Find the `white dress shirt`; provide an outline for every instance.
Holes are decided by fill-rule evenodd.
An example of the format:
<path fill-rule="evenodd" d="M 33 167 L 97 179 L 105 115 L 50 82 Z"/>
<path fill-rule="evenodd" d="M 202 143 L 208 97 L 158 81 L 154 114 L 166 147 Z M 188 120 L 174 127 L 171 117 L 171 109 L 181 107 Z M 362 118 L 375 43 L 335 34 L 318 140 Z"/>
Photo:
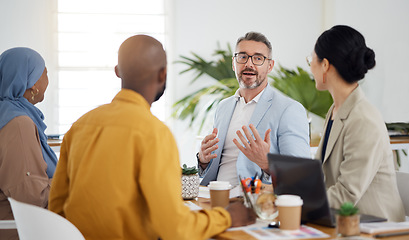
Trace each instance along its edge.
<path fill-rule="evenodd" d="M 246 104 L 244 97 L 241 97 L 239 90 L 236 91 L 235 96 L 237 103 L 233 114 L 230 122 L 224 145 L 224 148 L 222 152 L 219 171 L 217 177 L 217 181 L 229 181 L 233 187 L 239 185 L 236 166 L 237 158 L 240 152 L 240 151 L 234 143 L 233 140 L 235 138 L 240 142 L 241 142 L 239 138 L 236 133 L 239 129 L 242 133 L 244 137 L 245 135 L 241 127 L 245 125 L 248 127 L 249 122 L 252 115 L 255 109 L 257 103 L 265 89 L 259 93 L 259 94 Z M 243 177 L 251 177 L 249 176 L 240 176 Z"/>

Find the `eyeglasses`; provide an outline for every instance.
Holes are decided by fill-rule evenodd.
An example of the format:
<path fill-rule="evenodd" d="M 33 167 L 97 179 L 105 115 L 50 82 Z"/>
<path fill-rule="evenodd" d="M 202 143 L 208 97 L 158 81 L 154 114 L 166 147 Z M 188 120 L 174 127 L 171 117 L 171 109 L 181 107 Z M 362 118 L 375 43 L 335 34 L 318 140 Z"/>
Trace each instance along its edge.
<path fill-rule="evenodd" d="M 234 56 L 236 60 L 236 62 L 240 64 L 244 64 L 247 63 L 248 59 L 251 58 L 252 63 L 257 66 L 259 66 L 263 65 L 266 59 L 268 60 L 272 60 L 260 54 L 249 55 L 245 53 L 235 53 Z"/>
<path fill-rule="evenodd" d="M 310 55 L 309 54 L 306 58 L 306 59 L 308 66 L 311 66 L 312 60 L 312 56 Z"/>

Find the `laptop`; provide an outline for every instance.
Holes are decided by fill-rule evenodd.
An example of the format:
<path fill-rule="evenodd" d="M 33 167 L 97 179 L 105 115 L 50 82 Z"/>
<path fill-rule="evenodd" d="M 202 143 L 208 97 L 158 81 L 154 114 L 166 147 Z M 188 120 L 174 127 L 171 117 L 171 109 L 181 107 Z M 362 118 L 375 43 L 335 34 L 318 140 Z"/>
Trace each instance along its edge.
<path fill-rule="evenodd" d="M 269 153 L 268 155 L 269 167 L 275 194 L 279 195 L 286 194 L 291 194 L 300 196 L 303 200 L 302 213 L 301 219 L 302 223 L 309 222 L 330 227 L 335 227 L 336 223 L 335 216 L 336 210 L 329 207 L 321 164 L 321 161 L 312 159 L 274 154 Z M 361 214 L 360 219 L 360 223 L 369 222 L 377 222 L 386 221 L 387 219 L 369 215 Z"/>

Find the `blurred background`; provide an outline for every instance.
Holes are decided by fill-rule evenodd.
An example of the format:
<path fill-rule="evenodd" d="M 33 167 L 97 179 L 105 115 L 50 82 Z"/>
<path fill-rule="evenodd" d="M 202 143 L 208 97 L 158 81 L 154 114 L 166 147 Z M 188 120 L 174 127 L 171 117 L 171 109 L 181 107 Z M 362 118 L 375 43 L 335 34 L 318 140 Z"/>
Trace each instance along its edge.
<path fill-rule="evenodd" d="M 120 81 L 114 73 L 119 45 L 127 38 L 135 34 L 149 34 L 163 43 L 168 55 L 168 80 L 166 93 L 152 108 L 153 113 L 170 127 L 177 141 L 182 164 L 196 165 L 195 157 L 201 137 L 211 132 L 213 115 L 209 114 L 201 132 L 198 124 L 189 125 L 189 121 L 172 118 L 173 103 L 203 87 L 214 84 L 215 80 L 204 75 L 192 84 L 192 80 L 196 75 L 194 71 L 180 74 L 188 66 L 176 62 L 181 60 L 181 56 L 193 57 L 194 52 L 208 61 L 217 60 L 214 50 L 234 48 L 237 38 L 249 31 L 257 31 L 266 35 L 273 45 L 273 58 L 278 65 L 291 69 L 300 67 L 309 72 L 305 57 L 311 53 L 317 37 L 324 31 L 338 24 L 349 25 L 361 32 L 366 39 L 367 45 L 375 50 L 377 66 L 366 75 L 361 85 L 368 98 L 381 112 L 385 122 L 409 122 L 409 75 L 406 71 L 409 67 L 409 1 L 405 0 L 257 0 L 253 1 L 237 0 L 232 1 L 220 0 L 114 0 L 0 0 L 0 51 L 19 46 L 31 47 L 36 50 L 45 58 L 50 82 L 44 101 L 38 105 L 46 117 L 47 134 L 64 134 L 75 120 L 88 111 L 102 104 L 109 103 L 120 89 Z"/>

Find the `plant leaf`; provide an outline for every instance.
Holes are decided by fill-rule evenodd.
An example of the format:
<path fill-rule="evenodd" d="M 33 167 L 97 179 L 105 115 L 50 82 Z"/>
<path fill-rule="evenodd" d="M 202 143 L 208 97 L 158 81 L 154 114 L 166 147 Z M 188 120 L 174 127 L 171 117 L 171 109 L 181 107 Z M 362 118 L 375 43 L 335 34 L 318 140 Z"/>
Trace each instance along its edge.
<path fill-rule="evenodd" d="M 315 88 L 315 84 L 314 80 L 306 71 L 299 67 L 298 66 L 296 71 L 292 70 L 279 66 L 276 74 L 268 76 L 273 79 L 272 85 L 279 90 L 288 96 L 299 102 L 303 105 L 306 110 L 324 118 L 329 108 L 333 102 L 332 98 L 328 91 L 319 91 Z"/>

